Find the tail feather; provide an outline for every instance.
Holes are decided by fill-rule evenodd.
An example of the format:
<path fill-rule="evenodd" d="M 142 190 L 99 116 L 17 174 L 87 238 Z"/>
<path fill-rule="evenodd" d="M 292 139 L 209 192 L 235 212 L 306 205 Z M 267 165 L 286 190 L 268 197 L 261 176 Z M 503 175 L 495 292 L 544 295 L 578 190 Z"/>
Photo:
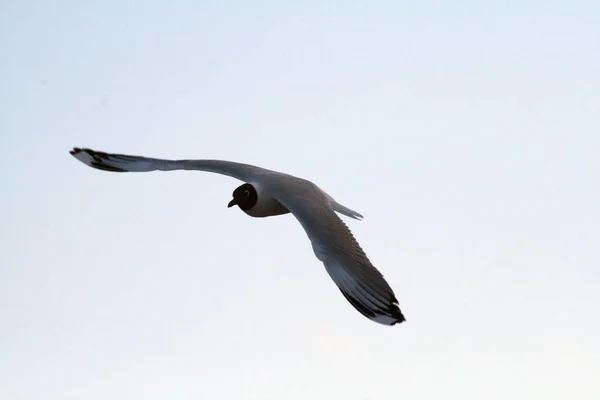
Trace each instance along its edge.
<path fill-rule="evenodd" d="M 344 206 L 332 199 L 331 200 L 331 204 L 333 209 L 337 212 L 348 217 L 358 220 L 360 220 L 364 218 L 361 214 L 351 209 Z"/>

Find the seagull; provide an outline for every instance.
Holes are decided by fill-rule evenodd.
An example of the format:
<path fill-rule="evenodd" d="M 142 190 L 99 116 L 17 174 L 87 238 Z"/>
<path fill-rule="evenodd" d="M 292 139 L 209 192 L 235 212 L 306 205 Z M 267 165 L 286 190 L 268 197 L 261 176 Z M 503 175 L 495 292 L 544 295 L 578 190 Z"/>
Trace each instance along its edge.
<path fill-rule="evenodd" d="M 252 217 L 261 218 L 291 213 L 301 224 L 311 242 L 315 255 L 324 265 L 327 272 L 349 303 L 364 316 L 377 323 L 390 326 L 404 322 L 405 318 L 400 309 L 394 292 L 383 276 L 372 264 L 348 227 L 336 213 L 358 220 L 364 218 L 361 214 L 342 205 L 312 182 L 295 176 L 251 165 L 222 160 L 194 159 L 172 160 L 103 152 L 90 149 L 74 147 L 69 153 L 83 163 L 95 169 L 113 172 L 139 172 L 185 170 L 203 171 L 222 174 L 245 182 L 233 191 L 232 199 L 228 204 L 229 208 L 237 205 L 243 212 Z"/>

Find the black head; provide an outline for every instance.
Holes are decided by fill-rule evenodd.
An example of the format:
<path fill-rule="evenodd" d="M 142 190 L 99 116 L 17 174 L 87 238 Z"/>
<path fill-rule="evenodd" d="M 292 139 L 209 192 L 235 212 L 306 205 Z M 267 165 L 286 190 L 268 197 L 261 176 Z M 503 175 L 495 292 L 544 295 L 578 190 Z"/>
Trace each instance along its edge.
<path fill-rule="evenodd" d="M 251 184 L 245 183 L 234 190 L 233 195 L 233 199 L 229 202 L 228 207 L 231 207 L 237 204 L 240 208 L 240 209 L 245 211 L 249 210 L 256 205 L 258 198 L 257 192 L 255 188 Z"/>

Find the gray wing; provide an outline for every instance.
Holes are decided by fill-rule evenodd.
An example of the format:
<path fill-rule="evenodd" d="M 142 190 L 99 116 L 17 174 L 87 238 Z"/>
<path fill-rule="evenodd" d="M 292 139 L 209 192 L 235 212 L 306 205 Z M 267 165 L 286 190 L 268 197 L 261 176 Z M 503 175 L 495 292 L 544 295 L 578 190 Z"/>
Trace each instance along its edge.
<path fill-rule="evenodd" d="M 322 193 L 317 187 L 305 181 L 305 184 L 289 185 L 285 188 L 280 190 L 277 198 L 300 222 L 311 241 L 314 252 L 318 259 L 323 262 L 328 273 L 344 296 L 358 311 L 371 320 L 386 325 L 392 325 L 406 321 L 399 307 L 395 294 L 380 272 L 374 267 L 346 225 L 335 213 L 326 194 Z"/>
<path fill-rule="evenodd" d="M 81 162 L 93 168 L 106 171 L 117 172 L 147 172 L 151 171 L 196 170 L 216 173 L 228 176 L 244 181 L 248 181 L 257 174 L 271 171 L 252 165 L 220 160 L 170 160 L 144 157 L 140 156 L 108 153 L 85 148 L 75 148 L 69 152 Z"/>

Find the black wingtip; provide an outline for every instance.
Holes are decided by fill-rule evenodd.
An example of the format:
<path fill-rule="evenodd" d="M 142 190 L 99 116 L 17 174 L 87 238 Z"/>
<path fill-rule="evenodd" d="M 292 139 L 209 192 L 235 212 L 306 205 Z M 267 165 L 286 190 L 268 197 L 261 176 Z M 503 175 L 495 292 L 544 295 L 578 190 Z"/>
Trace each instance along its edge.
<path fill-rule="evenodd" d="M 406 321 L 406 319 L 402 313 L 401 311 L 398 311 L 397 315 L 393 316 L 398 319 L 395 321 L 393 325 L 398 324 L 400 324 Z"/>
<path fill-rule="evenodd" d="M 393 326 L 406 321 L 406 320 L 397 303 L 395 296 L 393 297 L 392 302 L 389 307 L 376 309 L 373 309 L 362 303 L 340 288 L 340 291 L 353 307 L 363 315 L 369 319 L 387 326 Z M 384 322 L 378 320 L 382 315 L 389 319 Z"/>
<path fill-rule="evenodd" d="M 73 149 L 69 151 L 70 154 L 74 156 L 79 153 L 85 150 L 82 148 L 77 147 L 73 147 Z"/>
<path fill-rule="evenodd" d="M 70 154 L 81 161 L 85 164 L 93 168 L 100 170 L 112 172 L 129 172 L 121 168 L 106 163 L 106 161 L 110 162 L 108 153 L 97 151 L 88 148 L 84 148 L 74 147 L 70 152 Z M 81 153 L 85 153 L 85 155 L 77 156 Z"/>
<path fill-rule="evenodd" d="M 393 324 L 398 324 L 402 323 L 406 321 L 406 319 L 399 307 L 396 299 L 394 295 L 394 308 L 392 308 L 391 316 L 397 319 L 396 320 Z"/>

